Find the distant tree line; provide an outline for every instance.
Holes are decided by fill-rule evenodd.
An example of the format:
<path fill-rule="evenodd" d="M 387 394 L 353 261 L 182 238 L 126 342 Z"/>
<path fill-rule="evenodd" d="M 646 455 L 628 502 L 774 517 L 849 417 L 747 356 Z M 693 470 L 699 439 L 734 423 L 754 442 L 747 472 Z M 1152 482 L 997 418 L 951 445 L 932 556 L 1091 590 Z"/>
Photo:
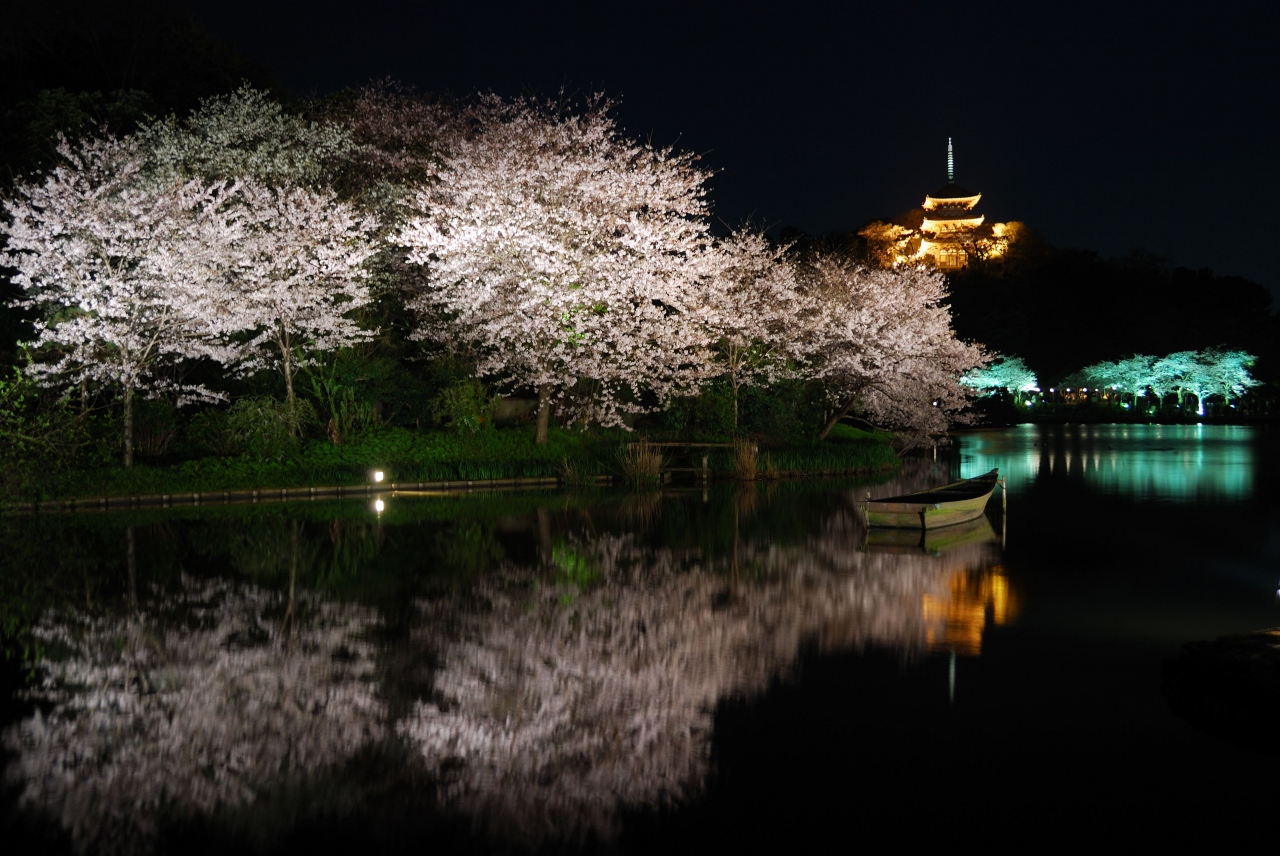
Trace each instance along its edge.
<path fill-rule="evenodd" d="M 1216 397 L 1221 408 L 1233 408 L 1252 389 L 1261 385 L 1249 372 L 1257 357 L 1241 350 L 1211 348 L 1194 351 L 1181 351 L 1162 357 L 1138 354 L 1112 361 L 1099 361 L 1063 377 L 1045 393 L 1037 376 L 1019 356 L 998 356 L 986 365 L 962 376 L 961 382 L 982 394 L 1007 396 L 1012 403 L 1030 406 L 1037 402 L 1058 402 L 1081 403 L 1096 400 L 1109 401 L 1123 408 L 1154 415 L 1207 415 L 1206 404 Z"/>

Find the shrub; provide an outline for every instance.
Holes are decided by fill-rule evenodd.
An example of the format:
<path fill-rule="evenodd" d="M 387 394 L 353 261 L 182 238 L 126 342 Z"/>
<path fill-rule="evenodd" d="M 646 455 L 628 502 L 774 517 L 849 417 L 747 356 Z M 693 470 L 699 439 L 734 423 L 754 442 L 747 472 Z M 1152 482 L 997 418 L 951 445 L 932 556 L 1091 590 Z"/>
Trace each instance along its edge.
<path fill-rule="evenodd" d="M 164 399 L 144 399 L 135 403 L 134 448 L 144 458 L 160 458 L 170 447 L 178 435 L 179 431 L 176 409 L 172 403 Z"/>
<path fill-rule="evenodd" d="M 297 449 L 299 438 L 305 428 L 316 422 L 315 410 L 304 398 L 296 401 L 296 423 L 290 424 L 294 417 L 284 403 L 266 396 L 241 399 L 231 406 L 226 415 L 226 434 L 229 444 L 237 453 L 265 460 L 281 458 Z"/>
<path fill-rule="evenodd" d="M 492 427 L 494 411 L 500 397 L 490 395 L 486 386 L 476 378 L 467 378 L 448 386 L 439 393 L 432 404 L 432 417 L 441 425 L 447 424 L 460 434 L 474 434 L 484 428 Z"/>

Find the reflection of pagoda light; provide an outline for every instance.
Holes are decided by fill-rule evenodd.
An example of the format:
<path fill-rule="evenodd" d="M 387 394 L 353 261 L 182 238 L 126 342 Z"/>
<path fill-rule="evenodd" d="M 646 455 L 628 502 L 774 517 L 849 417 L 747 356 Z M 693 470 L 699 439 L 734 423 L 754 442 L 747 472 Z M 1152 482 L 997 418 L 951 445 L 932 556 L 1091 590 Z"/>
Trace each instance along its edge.
<path fill-rule="evenodd" d="M 930 650 L 951 650 L 963 655 L 980 656 L 982 639 L 987 620 L 987 609 L 991 610 L 993 623 L 997 626 L 1007 625 L 1016 615 L 1016 604 L 1002 568 L 997 566 L 976 574 L 966 571 L 958 571 L 950 578 L 950 594 L 946 599 L 927 594 L 923 597 L 922 612 L 926 627 L 926 641 Z"/>

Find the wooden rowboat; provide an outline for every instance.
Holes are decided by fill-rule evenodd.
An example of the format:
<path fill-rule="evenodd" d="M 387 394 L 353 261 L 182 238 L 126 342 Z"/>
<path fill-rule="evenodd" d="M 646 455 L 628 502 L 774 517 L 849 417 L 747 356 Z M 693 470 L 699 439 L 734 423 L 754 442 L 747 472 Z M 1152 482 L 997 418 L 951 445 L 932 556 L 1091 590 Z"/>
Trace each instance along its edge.
<path fill-rule="evenodd" d="M 983 475 L 907 495 L 861 501 L 858 505 L 868 526 L 928 530 L 973 520 L 983 515 L 986 505 L 999 479 L 997 468 Z"/>

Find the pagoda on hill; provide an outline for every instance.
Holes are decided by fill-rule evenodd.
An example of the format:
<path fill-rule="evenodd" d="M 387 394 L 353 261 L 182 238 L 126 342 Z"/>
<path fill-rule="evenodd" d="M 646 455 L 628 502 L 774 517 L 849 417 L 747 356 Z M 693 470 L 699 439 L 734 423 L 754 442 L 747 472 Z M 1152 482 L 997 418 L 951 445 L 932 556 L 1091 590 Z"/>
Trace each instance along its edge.
<path fill-rule="evenodd" d="M 944 270 L 964 267 L 968 262 L 969 251 L 984 221 L 984 216 L 974 211 L 982 195 L 962 188 L 954 180 L 954 156 L 952 143 L 949 137 L 947 149 L 947 183 L 940 191 L 926 196 L 923 206 L 923 221 L 920 227 L 920 242 L 918 257 L 931 261 L 937 267 Z"/>
<path fill-rule="evenodd" d="M 954 150 L 949 137 L 947 148 L 947 183 L 940 191 L 926 196 L 922 208 L 911 210 L 892 220 L 873 220 L 864 225 L 856 234 L 865 241 L 866 261 L 882 268 L 924 264 L 946 271 L 957 271 L 974 262 L 1002 259 L 1023 233 L 1024 225 L 1016 221 L 989 223 L 975 210 L 982 195 L 965 189 L 955 183 Z"/>

